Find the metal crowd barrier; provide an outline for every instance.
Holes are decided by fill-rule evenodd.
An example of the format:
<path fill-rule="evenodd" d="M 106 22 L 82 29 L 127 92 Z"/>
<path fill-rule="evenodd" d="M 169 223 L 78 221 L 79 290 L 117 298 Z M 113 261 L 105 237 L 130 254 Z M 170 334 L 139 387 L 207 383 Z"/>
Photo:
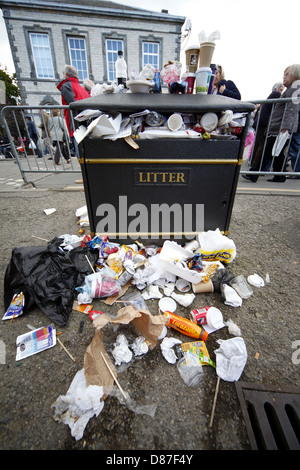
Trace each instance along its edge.
<path fill-rule="evenodd" d="M 53 118 L 52 111 L 57 108 L 64 122 L 64 109 L 69 109 L 71 123 L 75 129 L 73 114 L 68 106 L 7 106 L 2 109 L 1 117 L 10 145 L 10 152 L 19 167 L 23 182 L 21 188 L 29 184 L 35 187 L 34 182 L 27 180 L 27 173 L 59 173 L 64 172 L 81 173 L 79 161 L 79 149 L 74 141 L 70 137 L 65 127 L 63 143 L 58 148 L 60 166 L 54 162 L 56 149 L 53 145 L 55 135 L 49 133 L 42 110 L 46 110 L 50 117 L 49 124 Z M 244 161 L 239 173 L 243 175 L 287 175 L 300 177 L 300 171 L 295 171 L 298 165 L 300 169 L 300 151 L 291 159 L 290 153 L 291 139 L 290 137 L 285 147 L 285 158 L 279 171 L 273 171 L 274 156 L 269 161 L 267 167 L 263 167 L 264 158 L 266 151 L 267 138 L 275 105 L 279 102 L 285 102 L 284 117 L 288 103 L 295 98 L 275 99 L 250 101 L 259 107 L 256 119 L 256 126 L 254 135 L 250 135 L 251 129 L 251 118 L 248 132 L 250 147 L 246 138 L 244 153 Z M 260 125 L 261 109 L 263 104 L 268 104 L 271 108 L 268 122 L 264 131 L 264 139 L 261 146 L 261 153 L 260 164 L 256 171 L 252 171 L 251 166 L 257 146 L 257 131 Z M 36 149 L 31 139 L 26 116 L 30 116 L 39 134 Z M 42 139 L 41 125 L 44 125 L 45 132 Z"/>
<path fill-rule="evenodd" d="M 1 120 L 10 144 L 10 153 L 19 167 L 23 182 L 20 186 L 21 189 L 26 185 L 30 185 L 36 187 L 34 182 L 27 179 L 27 174 L 42 173 L 81 173 L 79 162 L 79 150 L 74 139 L 70 139 L 64 116 L 64 109 L 68 109 L 70 114 L 70 118 L 73 128 L 75 128 L 73 116 L 71 111 L 68 106 L 58 106 L 38 106 L 34 107 L 28 106 L 7 106 L 2 109 L 1 114 Z M 49 130 L 53 119 L 52 110 L 57 110 L 63 124 L 62 135 L 58 135 L 58 127 L 53 125 L 52 136 Z M 28 122 L 26 118 L 29 116 L 34 124 L 38 135 L 38 139 L 32 139 Z M 42 110 L 46 111 L 49 117 L 48 126 Z M 44 128 L 43 134 L 40 125 Z M 58 163 L 55 162 L 55 153 Z M 60 142 L 55 147 L 55 143 Z"/>
<path fill-rule="evenodd" d="M 279 102 L 285 104 L 279 132 L 283 129 L 282 124 L 284 118 L 286 114 L 288 103 L 294 100 L 298 106 L 298 117 L 299 115 L 299 98 L 277 98 L 279 99 L 256 100 L 251 102 L 256 105 L 259 105 L 254 128 L 252 126 L 251 117 L 249 122 L 248 134 L 246 139 L 244 155 L 244 164 L 241 168 L 240 174 L 261 176 L 264 175 L 292 176 L 300 178 L 300 150 L 299 143 L 297 151 L 291 149 L 293 133 L 289 138 L 283 149 L 284 154 L 284 158 L 277 172 L 273 170 L 273 166 L 276 156 L 268 155 L 270 148 L 267 144 L 268 135 L 272 134 L 270 127 L 275 105 Z M 262 126 L 261 117 L 262 105 L 269 105 L 269 115 L 268 122 Z M 263 133 L 263 139 L 258 139 L 258 132 Z M 298 132 L 298 142 L 300 141 L 300 136 Z M 292 159 L 292 153 L 295 154 Z M 253 131 L 252 136 L 249 134 Z M 299 171 L 295 171 L 298 167 Z M 254 170 L 254 165 L 257 170 Z M 259 163 L 257 166 L 257 160 Z"/>

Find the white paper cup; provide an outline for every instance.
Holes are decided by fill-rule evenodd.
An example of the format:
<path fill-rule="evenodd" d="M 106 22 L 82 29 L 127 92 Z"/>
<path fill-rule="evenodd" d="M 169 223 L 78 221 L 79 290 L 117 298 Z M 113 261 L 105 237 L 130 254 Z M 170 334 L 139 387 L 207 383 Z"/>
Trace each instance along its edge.
<path fill-rule="evenodd" d="M 177 289 L 181 292 L 185 293 L 191 290 L 191 284 L 187 281 L 183 279 L 178 279 L 175 284 Z"/>
<path fill-rule="evenodd" d="M 180 114 L 176 113 L 175 113 L 171 115 L 167 121 L 167 125 L 170 130 L 173 131 L 177 131 L 181 128 L 183 124 L 183 120 Z"/>
<path fill-rule="evenodd" d="M 207 94 L 209 86 L 211 74 L 212 73 L 210 67 L 202 67 L 197 70 L 196 75 L 196 93 L 199 94 Z"/>

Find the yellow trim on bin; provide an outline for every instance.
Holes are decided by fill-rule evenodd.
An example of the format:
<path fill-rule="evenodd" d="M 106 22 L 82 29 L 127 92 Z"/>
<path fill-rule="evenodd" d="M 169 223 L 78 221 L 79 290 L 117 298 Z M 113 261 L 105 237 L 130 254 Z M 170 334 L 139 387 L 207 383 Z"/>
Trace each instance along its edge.
<path fill-rule="evenodd" d="M 195 237 L 200 234 L 200 232 L 194 233 L 196 232 L 177 232 L 173 233 L 165 232 L 138 232 L 133 235 L 137 235 L 134 237 L 137 239 L 141 236 L 145 236 L 146 234 L 150 238 L 154 236 L 161 236 L 166 235 L 170 237 L 172 236 L 179 235 L 183 237 L 187 235 L 194 235 Z M 106 235 L 107 237 L 112 236 L 115 238 L 125 237 L 129 238 L 128 236 L 128 232 L 115 233 L 111 232 L 107 232 L 104 234 L 97 233 L 93 232 L 90 232 L 90 237 L 94 237 L 97 235 Z M 228 231 L 220 230 L 221 234 L 228 236 L 230 232 Z M 132 239 L 132 236 L 129 237 Z"/>
<path fill-rule="evenodd" d="M 85 161 L 85 163 L 90 164 L 148 164 L 208 164 L 226 164 L 237 165 L 241 164 L 240 160 L 234 159 L 165 159 L 167 158 L 160 159 L 156 159 L 136 158 L 132 159 L 126 158 L 107 158 L 103 159 L 87 158 L 85 159 L 80 159 L 79 161 L 82 165 Z"/>

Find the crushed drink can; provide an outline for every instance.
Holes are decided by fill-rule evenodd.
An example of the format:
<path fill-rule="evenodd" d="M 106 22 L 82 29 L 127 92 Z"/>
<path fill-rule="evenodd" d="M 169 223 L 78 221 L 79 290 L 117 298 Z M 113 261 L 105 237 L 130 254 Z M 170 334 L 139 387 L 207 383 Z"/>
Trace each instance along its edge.
<path fill-rule="evenodd" d="M 205 324 L 207 323 L 206 316 L 208 311 L 210 307 L 208 306 L 209 307 L 205 307 L 198 309 L 192 310 L 190 313 L 190 319 L 195 323 L 200 325 Z"/>

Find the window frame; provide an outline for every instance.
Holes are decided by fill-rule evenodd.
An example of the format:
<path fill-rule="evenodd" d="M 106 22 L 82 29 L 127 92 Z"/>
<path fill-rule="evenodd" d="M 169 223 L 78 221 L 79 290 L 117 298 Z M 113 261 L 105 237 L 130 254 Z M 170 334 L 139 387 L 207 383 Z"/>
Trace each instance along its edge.
<path fill-rule="evenodd" d="M 106 32 L 102 34 L 102 49 L 103 71 L 103 82 L 110 82 L 109 77 L 107 54 L 106 50 L 107 40 L 122 41 L 123 45 L 123 52 L 126 63 L 127 61 L 127 38 L 126 34 L 119 34 L 119 33 L 115 31 L 111 31 L 110 33 Z"/>
<path fill-rule="evenodd" d="M 34 25 L 32 26 L 23 26 L 24 35 L 30 68 L 30 78 L 35 81 L 41 80 L 42 81 L 54 81 L 58 79 L 59 75 L 57 72 L 57 68 L 56 59 L 54 51 L 52 32 L 51 28 L 43 28 L 39 25 Z M 53 71 L 54 75 L 53 78 L 41 78 L 37 76 L 37 74 L 33 52 L 31 44 L 30 33 L 37 34 L 44 34 L 48 35 L 50 51 L 52 63 Z"/>
<path fill-rule="evenodd" d="M 70 64 L 74 66 L 78 72 L 78 77 L 79 81 L 83 81 L 85 79 L 89 79 L 89 68 L 88 57 L 86 39 L 84 36 L 81 36 L 69 34 L 67 36 L 67 43 L 68 51 L 70 59 Z M 84 51 L 85 57 L 86 72 L 86 76 L 83 76 L 83 69 L 78 68 L 78 63 L 77 59 L 73 59 L 72 56 L 71 50 L 78 51 Z M 74 48 L 71 47 L 70 43 L 73 39 L 76 43 L 76 39 L 77 40 L 81 42 L 82 40 L 84 45 L 84 49 L 80 49 Z M 83 62 L 81 57 L 79 61 Z"/>
<path fill-rule="evenodd" d="M 140 65 L 142 69 L 144 62 L 144 56 L 143 52 L 144 48 L 144 43 L 157 43 L 159 47 L 158 60 L 158 69 L 161 70 L 163 66 L 162 60 L 163 56 L 163 46 L 164 46 L 163 42 L 163 38 L 158 36 L 154 36 L 153 34 L 143 36 L 139 36 L 139 45 L 140 55 L 139 60 L 140 58 Z"/>
<path fill-rule="evenodd" d="M 116 71 L 114 66 L 112 71 L 109 64 L 112 64 L 114 65 L 117 59 L 118 54 L 117 54 L 119 50 L 122 50 L 124 56 L 124 41 L 121 39 L 110 38 L 106 38 L 105 41 L 106 60 L 107 78 L 109 82 L 115 82 L 116 80 Z M 117 44 L 117 48 L 115 49 L 108 49 L 108 43 L 109 41 L 119 43 L 123 47 L 119 47 L 119 44 Z M 109 59 L 109 55 L 110 53 L 115 54 L 115 58 L 111 61 Z M 110 75 L 112 72 L 112 76 Z"/>
<path fill-rule="evenodd" d="M 142 40 L 142 67 L 144 67 L 149 64 L 154 66 L 156 68 L 154 69 L 159 69 L 160 59 L 160 43 L 157 41 Z M 149 52 L 145 52 L 145 45 L 152 45 L 157 46 L 158 50 L 158 52 L 156 53 Z M 155 66 L 153 63 L 147 62 L 145 60 L 145 56 L 157 57 L 157 63 L 155 63 Z"/>

